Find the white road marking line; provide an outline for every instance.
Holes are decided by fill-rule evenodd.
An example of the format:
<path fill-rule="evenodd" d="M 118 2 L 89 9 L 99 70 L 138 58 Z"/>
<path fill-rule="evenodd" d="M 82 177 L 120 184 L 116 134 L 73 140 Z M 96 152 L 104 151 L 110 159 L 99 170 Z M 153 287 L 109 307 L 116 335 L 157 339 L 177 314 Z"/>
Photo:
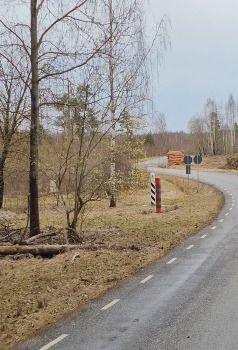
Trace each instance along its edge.
<path fill-rule="evenodd" d="M 143 284 L 145 283 L 153 277 L 153 275 L 150 275 L 141 281 L 139 282 Z"/>
<path fill-rule="evenodd" d="M 201 239 L 205 238 L 207 235 L 205 233 L 202 237 L 201 235 Z"/>
<path fill-rule="evenodd" d="M 46 350 L 53 346 L 61 341 L 66 337 L 69 335 L 67 334 L 63 334 L 57 338 L 44 346 L 38 350 Z"/>
<path fill-rule="evenodd" d="M 224 219 L 222 219 L 218 221 L 220 222 L 220 223 L 224 221 Z"/>
<path fill-rule="evenodd" d="M 233 208 L 231 208 L 233 207 L 229 208 L 230 212 Z"/>
<path fill-rule="evenodd" d="M 217 226 L 213 226 L 211 229 L 213 230 L 216 229 Z"/>
<path fill-rule="evenodd" d="M 193 247 L 195 246 L 193 245 L 188 246 L 186 249 L 189 250 Z"/>
<path fill-rule="evenodd" d="M 171 260 L 166 263 L 166 264 L 170 264 L 174 262 L 177 258 L 172 258 Z"/>
<path fill-rule="evenodd" d="M 232 203 L 232 206 L 234 206 L 234 203 Z"/>
<path fill-rule="evenodd" d="M 226 213 L 225 216 L 228 216 L 229 214 L 230 213 Z"/>
<path fill-rule="evenodd" d="M 102 310 L 106 310 L 115 304 L 120 301 L 120 299 L 116 299 L 114 300 L 110 303 L 106 305 L 102 308 L 100 309 Z"/>

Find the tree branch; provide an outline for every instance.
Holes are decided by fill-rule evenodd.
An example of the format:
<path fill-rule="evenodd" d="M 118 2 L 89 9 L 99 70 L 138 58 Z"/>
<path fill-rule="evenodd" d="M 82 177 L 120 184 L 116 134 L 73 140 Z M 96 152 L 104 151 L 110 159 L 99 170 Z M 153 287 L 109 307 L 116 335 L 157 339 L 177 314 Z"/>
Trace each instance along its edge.
<path fill-rule="evenodd" d="M 86 0 L 85 0 L 79 5 L 77 5 L 65 14 L 56 20 L 44 31 L 39 39 L 38 43 L 38 47 L 40 47 L 43 41 L 44 36 L 50 31 L 53 27 L 64 19 L 66 18 L 72 13 L 82 6 L 88 1 Z M 43 3 L 44 0 L 42 0 Z"/>

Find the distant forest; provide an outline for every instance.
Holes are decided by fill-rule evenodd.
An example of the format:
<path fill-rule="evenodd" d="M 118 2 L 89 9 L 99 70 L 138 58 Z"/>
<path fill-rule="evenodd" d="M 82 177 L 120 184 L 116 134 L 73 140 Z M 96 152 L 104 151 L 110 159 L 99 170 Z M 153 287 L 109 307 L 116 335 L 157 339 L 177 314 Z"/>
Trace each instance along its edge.
<path fill-rule="evenodd" d="M 238 152 L 238 125 L 237 121 L 238 117 L 238 101 L 230 94 L 225 104 L 218 105 L 215 100 L 208 98 L 201 112 L 193 116 L 189 121 L 188 125 L 189 133 L 181 132 L 169 132 L 166 128 L 166 121 L 165 116 L 160 112 L 154 122 L 155 127 L 155 131 L 142 135 L 141 138 L 144 139 L 144 148 L 147 156 L 159 156 L 164 155 L 170 150 L 183 150 L 187 153 L 205 155 L 232 155 Z"/>
<path fill-rule="evenodd" d="M 141 140 L 144 140 L 144 149 L 146 157 L 162 156 L 166 155 L 169 150 L 183 150 L 187 153 L 195 153 L 197 152 L 196 148 L 196 144 L 195 144 L 191 135 L 182 131 L 178 132 L 168 132 L 167 131 L 160 133 L 148 133 L 144 135 L 140 136 Z"/>

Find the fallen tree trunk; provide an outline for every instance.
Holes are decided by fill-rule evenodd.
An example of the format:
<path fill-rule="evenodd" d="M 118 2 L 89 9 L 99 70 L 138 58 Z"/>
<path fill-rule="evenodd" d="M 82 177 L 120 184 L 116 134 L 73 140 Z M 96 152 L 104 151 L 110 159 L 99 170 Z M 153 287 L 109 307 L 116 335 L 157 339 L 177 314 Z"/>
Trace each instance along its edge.
<path fill-rule="evenodd" d="M 52 236 L 56 236 L 57 234 L 57 232 L 52 232 L 48 233 L 45 233 L 39 234 L 35 236 L 33 236 L 25 240 L 25 242 L 27 245 L 38 239 L 44 238 Z"/>
<path fill-rule="evenodd" d="M 6 256 L 7 255 L 27 254 L 31 254 L 34 256 L 51 257 L 58 254 L 63 253 L 70 250 L 78 249 L 81 247 L 78 245 L 41 245 L 33 246 L 15 245 L 13 246 L 0 246 L 0 255 Z"/>
<path fill-rule="evenodd" d="M 40 256 L 45 258 L 49 258 L 61 253 L 78 249 L 83 250 L 101 250 L 105 249 L 110 250 L 120 250 L 118 251 L 127 250 L 131 250 L 138 251 L 142 248 L 134 245 L 126 246 L 119 245 L 95 244 L 83 244 L 81 245 L 28 245 L 20 245 L 4 246 L 0 246 L 0 256 L 14 255 L 21 254 L 30 254 L 34 256 Z"/>

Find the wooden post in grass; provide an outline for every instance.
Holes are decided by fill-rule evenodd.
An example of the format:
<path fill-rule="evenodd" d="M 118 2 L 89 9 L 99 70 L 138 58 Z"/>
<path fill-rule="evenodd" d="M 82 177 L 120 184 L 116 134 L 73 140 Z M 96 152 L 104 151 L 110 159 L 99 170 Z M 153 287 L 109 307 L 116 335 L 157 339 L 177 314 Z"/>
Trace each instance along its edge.
<path fill-rule="evenodd" d="M 161 213 L 161 188 L 160 177 L 156 177 L 155 179 L 155 183 L 156 197 L 156 213 Z"/>

